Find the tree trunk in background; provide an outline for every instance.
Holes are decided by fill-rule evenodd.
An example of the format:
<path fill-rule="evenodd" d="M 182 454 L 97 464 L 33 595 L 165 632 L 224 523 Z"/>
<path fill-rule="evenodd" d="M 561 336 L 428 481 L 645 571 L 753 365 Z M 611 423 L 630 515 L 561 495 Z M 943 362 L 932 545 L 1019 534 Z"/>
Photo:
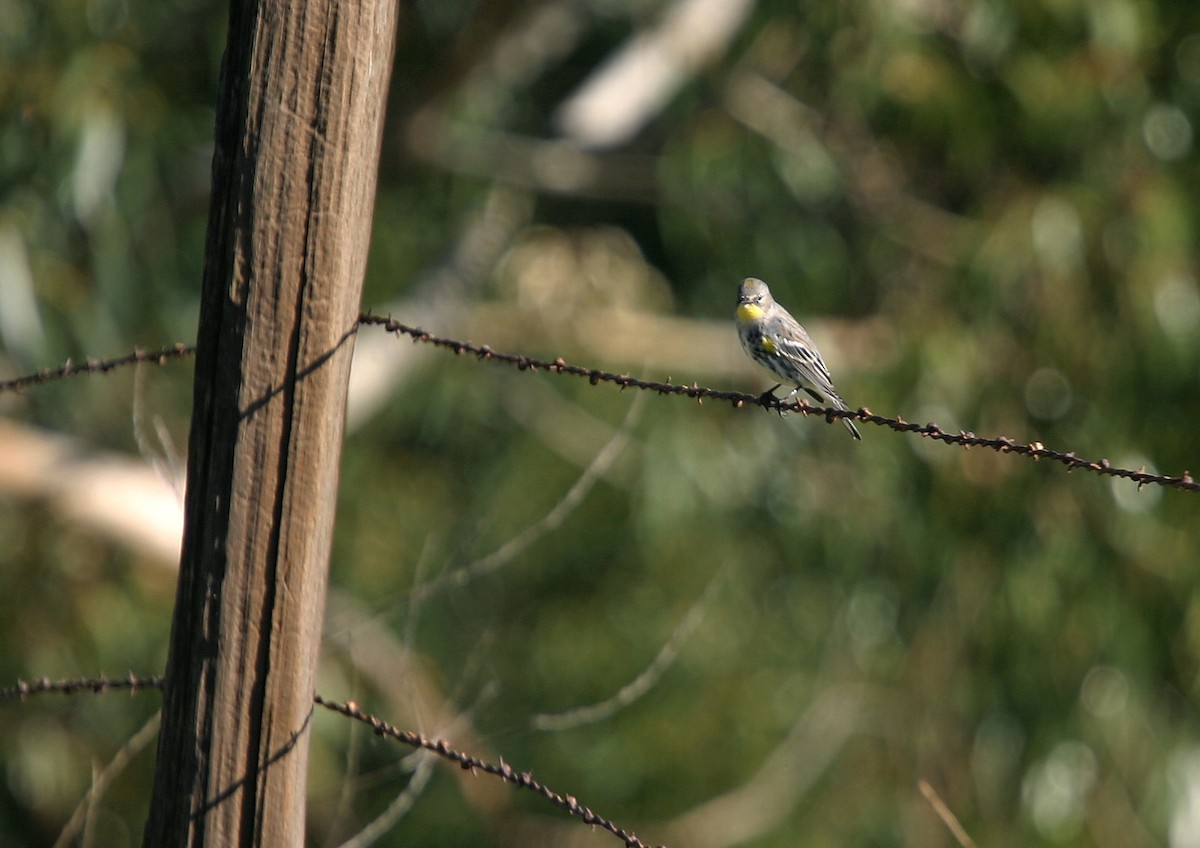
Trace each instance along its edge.
<path fill-rule="evenodd" d="M 218 101 L 212 195 L 199 331 L 181 570 L 170 647 L 154 789 L 144 845 L 301 846 L 304 841 L 306 764 L 338 475 L 346 386 L 368 245 L 385 101 L 393 56 L 396 4 L 391 0 L 331 0 L 240 2 L 234 0 Z"/>

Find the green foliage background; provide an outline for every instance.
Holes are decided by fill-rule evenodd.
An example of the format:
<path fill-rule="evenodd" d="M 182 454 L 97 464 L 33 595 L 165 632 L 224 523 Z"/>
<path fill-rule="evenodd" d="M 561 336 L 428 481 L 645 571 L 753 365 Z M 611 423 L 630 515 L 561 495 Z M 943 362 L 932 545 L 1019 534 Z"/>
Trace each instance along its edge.
<path fill-rule="evenodd" d="M 533 774 L 651 841 L 682 845 L 932 846 L 956 844 L 917 788 L 927 780 L 980 845 L 1200 845 L 1200 589 L 1195 498 L 867 428 L 854 444 L 840 426 L 652 395 L 631 413 L 631 393 L 424 351 L 407 362 L 385 405 L 355 423 L 346 444 L 322 692 Z M 364 306 L 497 348 L 749 392 L 765 388 L 737 352 L 730 315 L 737 280 L 760 275 L 819 338 L 843 395 L 855 406 L 1170 472 L 1197 471 L 1200 364 L 1195 128 L 1200 101 L 1200 6 L 1181 0 L 758 3 L 723 49 L 684 84 L 628 143 L 588 154 L 582 178 L 565 168 L 556 109 L 634 33 L 659 27 L 669 6 L 648 0 L 472 4 L 416 1 L 403 10 Z M 0 1 L 0 276 L 0 367 L 5 374 L 195 338 L 218 69 L 227 9 L 200 1 Z M 0 490 L 0 681 L 162 669 L 174 586 L 171 566 L 71 523 L 45 501 Z M 0 702 L 0 843 L 50 845 L 100 768 L 156 711 L 155 694 Z M 138 454 L 130 415 L 158 416 L 180 446 L 187 442 L 190 366 L 179 364 L 44 387 L 0 398 L 3 415 L 74 438 L 84 448 Z M 377 844 L 491 845 L 571 839 L 609 845 L 538 800 L 435 765 L 415 806 Z M 310 843 L 335 845 L 381 812 L 411 778 L 406 752 L 319 713 L 312 757 Z M 154 746 L 142 750 L 89 815 L 95 845 L 139 844 Z M 499 567 L 459 586 L 445 579 L 546 519 L 622 425 L 630 442 L 572 512 Z M 703 615 L 655 686 L 608 717 L 569 730 L 541 730 L 534 717 L 609 700 L 646 669 L 696 604 Z M 747 786 L 739 805 L 692 831 L 704 803 Z"/>

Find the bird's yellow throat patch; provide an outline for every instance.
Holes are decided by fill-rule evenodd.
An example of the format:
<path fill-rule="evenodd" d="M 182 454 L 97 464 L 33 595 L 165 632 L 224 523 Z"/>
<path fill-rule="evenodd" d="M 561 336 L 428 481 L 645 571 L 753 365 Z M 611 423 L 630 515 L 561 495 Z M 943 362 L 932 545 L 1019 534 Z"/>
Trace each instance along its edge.
<path fill-rule="evenodd" d="M 748 304 L 742 304 L 737 307 L 737 315 L 739 319 L 746 321 L 752 321 L 759 320 L 764 314 L 763 309 L 758 305 L 746 303 Z"/>

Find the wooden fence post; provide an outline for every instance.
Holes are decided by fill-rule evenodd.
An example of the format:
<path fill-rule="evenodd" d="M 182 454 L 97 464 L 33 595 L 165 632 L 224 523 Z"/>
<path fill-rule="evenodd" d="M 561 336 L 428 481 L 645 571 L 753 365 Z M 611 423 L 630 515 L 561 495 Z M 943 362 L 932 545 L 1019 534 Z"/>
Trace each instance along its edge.
<path fill-rule="evenodd" d="M 212 192 L 199 331 L 181 569 L 169 653 L 155 778 L 145 846 L 301 846 L 304 841 L 306 766 L 342 438 L 346 386 L 367 253 L 386 95 L 392 64 L 397 5 L 393 0 L 233 0 L 218 101 Z"/>

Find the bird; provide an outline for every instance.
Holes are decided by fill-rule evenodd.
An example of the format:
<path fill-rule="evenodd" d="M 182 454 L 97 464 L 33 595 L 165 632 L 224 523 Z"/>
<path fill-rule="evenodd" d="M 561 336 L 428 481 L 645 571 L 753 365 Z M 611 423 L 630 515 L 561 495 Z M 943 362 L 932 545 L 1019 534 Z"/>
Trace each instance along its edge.
<path fill-rule="evenodd" d="M 739 339 L 748 356 L 780 382 L 762 395 L 763 399 L 775 398 L 774 392 L 784 384 L 795 387 L 782 401 L 786 402 L 802 389 L 819 402 L 829 402 L 839 410 L 849 409 L 834 387 L 828 370 L 819 352 L 806 331 L 784 307 L 775 301 L 766 283 L 756 277 L 746 277 L 740 285 L 735 315 Z M 843 418 L 844 423 L 854 438 L 860 440 L 862 436 L 851 419 Z"/>

